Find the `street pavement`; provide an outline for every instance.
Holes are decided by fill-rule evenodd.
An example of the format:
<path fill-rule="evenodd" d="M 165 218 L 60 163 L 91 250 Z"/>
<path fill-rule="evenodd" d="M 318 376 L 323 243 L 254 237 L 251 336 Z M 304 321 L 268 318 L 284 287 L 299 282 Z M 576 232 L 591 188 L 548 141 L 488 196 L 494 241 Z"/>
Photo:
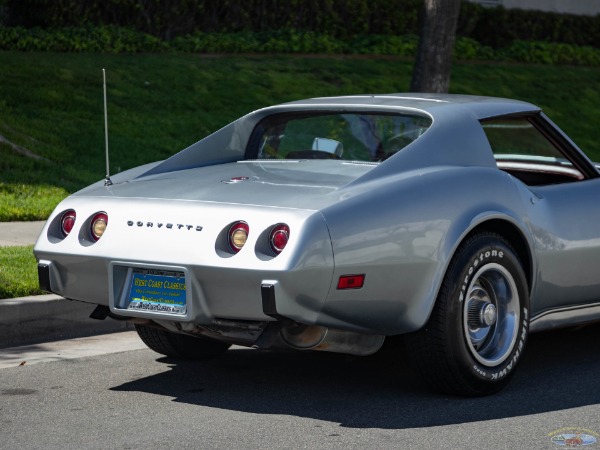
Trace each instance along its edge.
<path fill-rule="evenodd" d="M 91 336 L 55 341 L 42 342 L 36 344 L 0 349 L 0 370 L 27 364 L 29 366 L 45 362 L 62 361 L 129 351 L 147 348 L 135 331 L 120 333 L 115 333 Z"/>
<path fill-rule="evenodd" d="M 88 318 L 96 305 L 64 299 L 55 294 L 10 299 L 0 299 L 0 348 L 4 348 L 106 333 L 118 331 L 133 330 L 132 325 L 111 319 L 101 321 Z M 0 247 L 7 246 L 20 246 L 33 245 L 37 239 L 45 223 L 43 220 L 35 222 L 0 222 Z"/>

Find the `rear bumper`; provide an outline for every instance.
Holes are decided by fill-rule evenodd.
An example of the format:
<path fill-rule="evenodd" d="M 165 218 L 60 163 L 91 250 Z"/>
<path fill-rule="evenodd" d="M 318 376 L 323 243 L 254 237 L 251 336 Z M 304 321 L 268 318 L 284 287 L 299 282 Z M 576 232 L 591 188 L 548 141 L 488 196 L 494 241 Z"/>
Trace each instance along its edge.
<path fill-rule="evenodd" d="M 50 279 L 50 263 L 38 263 L 38 273 L 39 287 L 43 290 L 48 292 L 52 292 L 51 288 Z"/>
<path fill-rule="evenodd" d="M 135 261 L 104 261 L 100 264 L 95 258 L 85 261 L 78 257 L 63 257 L 59 260 L 40 260 L 38 264 L 38 275 L 41 288 L 67 298 L 107 306 L 117 316 L 148 319 L 156 321 L 185 322 L 207 325 L 216 319 L 259 321 L 271 321 L 283 318 L 310 325 L 316 324 L 331 285 L 332 269 L 306 267 L 288 271 L 275 271 L 154 264 Z M 167 314 L 155 311 L 130 310 L 127 306 L 131 283 L 131 273 L 134 268 L 161 269 L 185 273 L 187 309 L 184 314 Z"/>

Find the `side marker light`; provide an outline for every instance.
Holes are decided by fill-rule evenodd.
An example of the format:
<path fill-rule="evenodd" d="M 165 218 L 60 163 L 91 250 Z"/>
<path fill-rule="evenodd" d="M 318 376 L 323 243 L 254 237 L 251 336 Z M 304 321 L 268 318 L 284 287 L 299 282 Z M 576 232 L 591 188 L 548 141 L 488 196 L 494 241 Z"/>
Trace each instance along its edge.
<path fill-rule="evenodd" d="M 357 275 L 344 275 L 340 276 L 337 287 L 338 290 L 351 289 L 359 289 L 363 287 L 365 278 L 365 274 L 361 274 Z"/>

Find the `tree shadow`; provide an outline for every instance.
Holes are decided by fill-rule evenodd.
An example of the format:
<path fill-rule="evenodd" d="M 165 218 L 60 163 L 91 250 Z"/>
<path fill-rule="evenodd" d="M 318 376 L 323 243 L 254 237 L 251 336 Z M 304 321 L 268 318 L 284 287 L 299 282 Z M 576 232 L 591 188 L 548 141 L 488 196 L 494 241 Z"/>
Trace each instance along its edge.
<path fill-rule="evenodd" d="M 429 427 L 523 416 L 596 404 L 600 403 L 600 392 L 596 389 L 600 363 L 599 353 L 589 351 L 589 343 L 600 340 L 600 324 L 577 329 L 571 329 L 533 335 L 517 373 L 507 388 L 498 394 L 481 398 L 444 397 L 430 392 L 412 369 L 405 351 L 399 346 L 390 347 L 371 357 L 363 358 L 324 353 L 268 352 L 245 349 L 232 349 L 219 359 L 203 362 L 189 362 L 163 358 L 158 361 L 169 365 L 170 371 L 132 381 L 111 389 L 118 391 L 136 391 L 173 397 L 175 402 L 260 414 L 282 414 L 335 422 L 345 427 L 395 429 Z"/>

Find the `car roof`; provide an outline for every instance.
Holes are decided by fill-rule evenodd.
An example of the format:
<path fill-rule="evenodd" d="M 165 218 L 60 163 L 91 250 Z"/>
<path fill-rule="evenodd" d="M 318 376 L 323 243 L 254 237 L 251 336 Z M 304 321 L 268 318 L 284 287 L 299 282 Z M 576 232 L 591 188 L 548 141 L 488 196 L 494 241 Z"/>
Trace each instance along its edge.
<path fill-rule="evenodd" d="M 142 176 L 194 167 L 207 161 L 218 162 L 229 162 L 243 159 L 247 143 L 257 124 L 271 114 L 323 111 L 352 111 L 419 114 L 428 116 L 433 120 L 429 130 L 415 142 L 417 150 L 404 149 L 402 158 L 390 158 L 376 170 L 372 170 L 372 176 L 383 173 L 397 173 L 416 167 L 436 165 L 451 165 L 496 167 L 495 160 L 479 121 L 486 118 L 523 113 L 536 113 L 541 110 L 534 105 L 522 101 L 499 98 L 450 94 L 397 93 L 374 95 L 356 95 L 305 99 L 266 107 L 252 112 L 231 123 L 207 138 L 192 145 L 147 171 Z M 436 151 L 442 142 L 444 147 L 453 151 Z M 397 163 L 402 167 L 394 167 Z"/>
<path fill-rule="evenodd" d="M 490 117 L 509 114 L 541 111 L 537 106 L 523 101 L 502 98 L 453 94 L 415 93 L 393 93 L 391 94 L 357 95 L 347 96 L 314 98 L 286 103 L 285 105 L 307 106 L 312 105 L 317 106 L 348 107 L 355 108 L 363 106 L 370 106 L 406 108 L 424 111 L 434 116 L 441 112 L 445 113 L 457 109 L 466 110 L 478 119 L 484 119 Z"/>

